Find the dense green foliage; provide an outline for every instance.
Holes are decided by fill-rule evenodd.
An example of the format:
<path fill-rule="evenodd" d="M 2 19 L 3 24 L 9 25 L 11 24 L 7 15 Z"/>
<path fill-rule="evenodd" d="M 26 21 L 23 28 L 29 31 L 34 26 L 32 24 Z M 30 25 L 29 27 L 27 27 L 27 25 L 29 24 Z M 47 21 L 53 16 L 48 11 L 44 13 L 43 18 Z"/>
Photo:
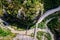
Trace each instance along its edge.
<path fill-rule="evenodd" d="M 44 9 L 47 10 L 55 8 L 59 6 L 60 6 L 60 0 L 43 0 L 44 2 Z"/>
<path fill-rule="evenodd" d="M 58 0 L 25 0 L 27 1 L 23 0 L 11 0 L 11 2 L 9 2 L 6 0 L 0 0 L 1 5 L 0 3 L 2 9 L 4 9 L 5 9 L 7 14 L 9 15 L 7 16 L 3 16 L 6 18 L 4 20 L 8 22 L 13 25 L 20 27 L 21 25 L 22 29 L 24 27 L 25 29 L 28 25 L 29 28 L 35 24 L 39 18 L 40 14 L 41 16 L 41 11 L 45 10 L 43 11 L 45 11 L 56 7 L 60 5 L 60 1 Z M 22 9 L 21 16 L 18 17 L 20 18 L 17 17 L 19 9 Z M 40 11 L 40 13 L 38 14 L 35 13 L 38 11 Z M 2 8 L 2 7 L 3 7 L 4 8 Z M 2 12 L 2 11 L 1 10 L 1 12 Z M 37 15 L 37 16 L 36 17 L 36 15 Z M 17 22 L 16 23 L 16 21 L 17 21 Z M 14 24 L 14 22 L 15 22 L 15 23 Z"/>
<path fill-rule="evenodd" d="M 54 32 L 55 37 L 58 38 L 59 38 L 60 34 L 60 22 L 59 17 L 57 17 L 55 18 L 48 23 L 48 26 L 52 32 L 53 34 Z"/>
<path fill-rule="evenodd" d="M 41 13 L 41 12 L 37 14 L 36 12 L 39 11 L 43 11 L 44 10 L 43 5 L 43 3 L 39 0 L 33 0 L 35 1 L 31 0 L 26 0 L 26 2 L 23 1 L 25 0 L 12 0 L 11 2 L 5 1 L 7 0 L 2 0 L 1 3 L 2 3 L 3 9 L 5 9 L 7 14 L 8 14 L 7 18 L 5 14 L 4 18 L 5 16 L 4 20 L 12 24 L 13 25 L 14 25 L 18 26 L 18 24 L 20 28 L 20 26 L 26 28 L 28 25 L 29 28 L 37 22 L 38 18 L 39 15 L 40 17 Z M 17 18 L 19 9 L 22 9 L 21 16 L 20 15 L 18 19 L 18 16 Z M 37 15 L 37 16 L 36 17 L 36 15 Z M 17 22 L 16 23 L 16 21 L 17 21 Z M 14 24 L 14 22 L 15 22 L 15 23 Z"/>
<path fill-rule="evenodd" d="M 20 27 L 26 29 L 28 26 L 29 28 L 32 27 L 33 28 L 33 26 L 37 21 L 41 15 L 41 11 L 43 11 L 43 13 L 46 12 L 47 10 L 52 9 L 57 7 L 60 6 L 60 0 L 26 0 L 26 1 L 25 0 L 11 0 L 11 2 L 9 2 L 7 0 L 0 0 L 0 17 L 2 17 L 3 20 L 14 26 L 17 26 L 18 29 Z M 57 17 L 54 19 L 51 22 L 48 23 L 49 28 L 51 29 L 51 30 L 54 34 L 58 34 L 60 36 L 60 31 L 59 30 L 60 30 L 60 22 L 59 23 L 57 19 L 59 19 L 57 18 L 58 16 L 60 16 L 59 12 L 57 12 L 56 14 L 49 15 L 48 17 L 46 18 L 46 20 L 53 17 Z M 9 35 L 10 33 L 9 31 L 5 31 L 3 29 L 0 29 L 0 36 L 6 36 Z M 39 28 L 40 28 L 42 29 L 45 28 L 45 20 L 39 24 Z M 44 32 L 39 32 L 37 33 L 37 37 L 38 39 L 41 40 L 41 37 L 40 36 L 43 35 Z M 45 37 L 48 38 L 48 40 L 50 40 L 51 39 L 50 34 L 46 33 L 46 35 L 44 35 Z M 21 11 L 21 15 L 18 17 L 18 15 L 19 14 L 18 11 L 21 9 L 23 10 Z M 3 9 L 6 11 L 6 14 L 3 12 Z M 39 11 L 39 13 L 38 14 L 36 14 L 37 11 Z M 6 15 L 6 14 L 8 14 Z M 58 14 L 56 15 L 56 14 Z M 38 15 L 36 16 L 36 15 Z"/>

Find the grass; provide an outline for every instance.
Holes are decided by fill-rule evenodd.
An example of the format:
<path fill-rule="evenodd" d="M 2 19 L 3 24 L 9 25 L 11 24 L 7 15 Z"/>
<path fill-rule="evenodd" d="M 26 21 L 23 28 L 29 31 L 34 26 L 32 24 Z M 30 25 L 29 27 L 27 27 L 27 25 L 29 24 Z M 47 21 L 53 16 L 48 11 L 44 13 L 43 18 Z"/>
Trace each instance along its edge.
<path fill-rule="evenodd" d="M 5 30 L 1 28 L 0 29 L 0 36 L 4 36 L 2 37 L 9 35 L 10 33 L 10 31 L 9 30 Z"/>
<path fill-rule="evenodd" d="M 10 29 L 0 28 L 0 34 L 1 40 L 12 40 L 14 36 L 15 38 L 16 34 L 10 32 L 12 31 L 8 30 Z"/>

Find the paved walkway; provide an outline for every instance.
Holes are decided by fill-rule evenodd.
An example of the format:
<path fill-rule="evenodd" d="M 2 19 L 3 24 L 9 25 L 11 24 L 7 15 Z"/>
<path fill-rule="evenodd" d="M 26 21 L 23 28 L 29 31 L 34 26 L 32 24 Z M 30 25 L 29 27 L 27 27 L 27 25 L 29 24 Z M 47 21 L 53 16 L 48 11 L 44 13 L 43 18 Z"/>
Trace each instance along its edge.
<path fill-rule="evenodd" d="M 29 36 L 23 35 L 18 34 L 15 38 L 12 39 L 15 40 L 35 40 L 33 38 Z"/>

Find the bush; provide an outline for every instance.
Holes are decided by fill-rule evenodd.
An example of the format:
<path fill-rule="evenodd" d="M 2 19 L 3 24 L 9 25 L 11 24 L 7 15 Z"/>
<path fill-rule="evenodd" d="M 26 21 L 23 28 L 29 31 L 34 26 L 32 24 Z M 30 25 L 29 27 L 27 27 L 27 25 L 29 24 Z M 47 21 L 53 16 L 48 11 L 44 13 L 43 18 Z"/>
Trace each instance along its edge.
<path fill-rule="evenodd" d="M 8 35 L 10 33 L 8 32 L 7 32 L 0 28 L 0 36 L 4 36 L 3 37 Z"/>
<path fill-rule="evenodd" d="M 40 31 L 38 31 L 37 34 L 37 38 L 38 40 L 42 40 L 42 36 L 44 35 L 44 39 L 47 40 L 52 40 L 51 35 L 48 33 Z M 34 34 L 32 32 L 31 36 L 34 37 Z"/>
<path fill-rule="evenodd" d="M 39 23 L 38 27 L 42 29 L 45 29 L 46 27 L 46 26 L 45 22 L 40 22 L 42 23 Z"/>
<path fill-rule="evenodd" d="M 0 28 L 0 36 L 4 37 L 9 35 L 13 34 L 13 32 L 12 34 L 10 30 Z"/>
<path fill-rule="evenodd" d="M 43 8 L 43 3 L 40 2 L 39 0 L 34 0 L 34 1 L 33 0 L 26 0 L 28 2 L 24 3 L 24 0 L 21 1 L 21 0 L 11 0 L 11 3 L 8 2 L 8 1 L 5 0 L 1 1 L 2 5 L 4 5 L 3 9 L 5 9 L 8 15 L 6 18 L 6 15 L 4 16 L 5 18 L 4 19 L 5 21 L 8 21 L 11 25 L 16 24 L 17 27 L 19 25 L 19 27 L 21 27 L 21 28 L 25 28 L 28 26 L 29 28 L 36 23 L 37 20 L 39 19 L 37 17 L 40 16 L 40 13 L 36 14 L 37 11 L 40 11 L 43 10 L 44 8 Z M 19 18 L 17 16 L 19 14 L 18 11 L 20 9 L 22 8 L 22 13 L 21 13 L 21 16 Z M 36 16 L 36 15 L 38 15 Z M 5 8 L 4 7 L 5 7 Z M 16 22 L 17 21 L 17 22 Z"/>

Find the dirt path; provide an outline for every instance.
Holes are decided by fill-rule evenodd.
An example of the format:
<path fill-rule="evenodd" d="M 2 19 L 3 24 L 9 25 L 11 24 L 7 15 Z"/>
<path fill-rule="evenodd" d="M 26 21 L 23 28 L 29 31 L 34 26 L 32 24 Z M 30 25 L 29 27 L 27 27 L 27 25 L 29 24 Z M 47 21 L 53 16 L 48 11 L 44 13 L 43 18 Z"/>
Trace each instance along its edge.
<path fill-rule="evenodd" d="M 18 31 L 13 29 L 14 28 L 8 27 L 6 27 L 10 30 L 11 30 L 12 33 L 24 34 L 26 34 L 26 30 L 22 31 Z M 27 35 L 31 35 L 29 34 L 34 33 L 34 29 L 34 28 L 27 31 Z M 38 31 L 42 31 L 47 32 L 46 29 L 42 29 L 38 28 L 37 31 L 38 33 Z"/>
<path fill-rule="evenodd" d="M 22 40 L 24 38 L 24 39 L 30 38 L 32 40 L 32 37 L 30 37 L 29 36 L 27 37 L 27 35 L 31 35 L 31 33 L 34 33 L 34 28 L 32 29 L 27 30 L 27 35 L 24 36 L 24 34 L 26 34 L 26 30 L 23 31 L 14 30 L 13 28 L 11 28 L 11 26 L 3 26 L 9 29 L 9 30 L 11 30 L 12 33 L 18 33 L 17 35 L 14 39 L 15 40 L 15 38 L 21 38 L 22 37 Z M 37 28 L 37 33 L 38 31 L 43 31 L 44 32 L 50 33 L 51 37 L 52 37 L 52 40 L 53 40 L 53 35 L 50 30 L 48 29 L 48 27 L 45 28 L 45 29 L 40 29 L 40 28 Z M 0 22 L 2 22 L 3 20 L 0 19 Z M 44 40 L 44 35 L 42 40 Z M 46 24 L 47 24 L 48 21 L 50 20 L 47 21 Z M 5 24 L 2 24 L 1 26 Z M 50 19 L 51 20 L 51 19 Z M 22 36 L 23 36 L 23 37 Z"/>

